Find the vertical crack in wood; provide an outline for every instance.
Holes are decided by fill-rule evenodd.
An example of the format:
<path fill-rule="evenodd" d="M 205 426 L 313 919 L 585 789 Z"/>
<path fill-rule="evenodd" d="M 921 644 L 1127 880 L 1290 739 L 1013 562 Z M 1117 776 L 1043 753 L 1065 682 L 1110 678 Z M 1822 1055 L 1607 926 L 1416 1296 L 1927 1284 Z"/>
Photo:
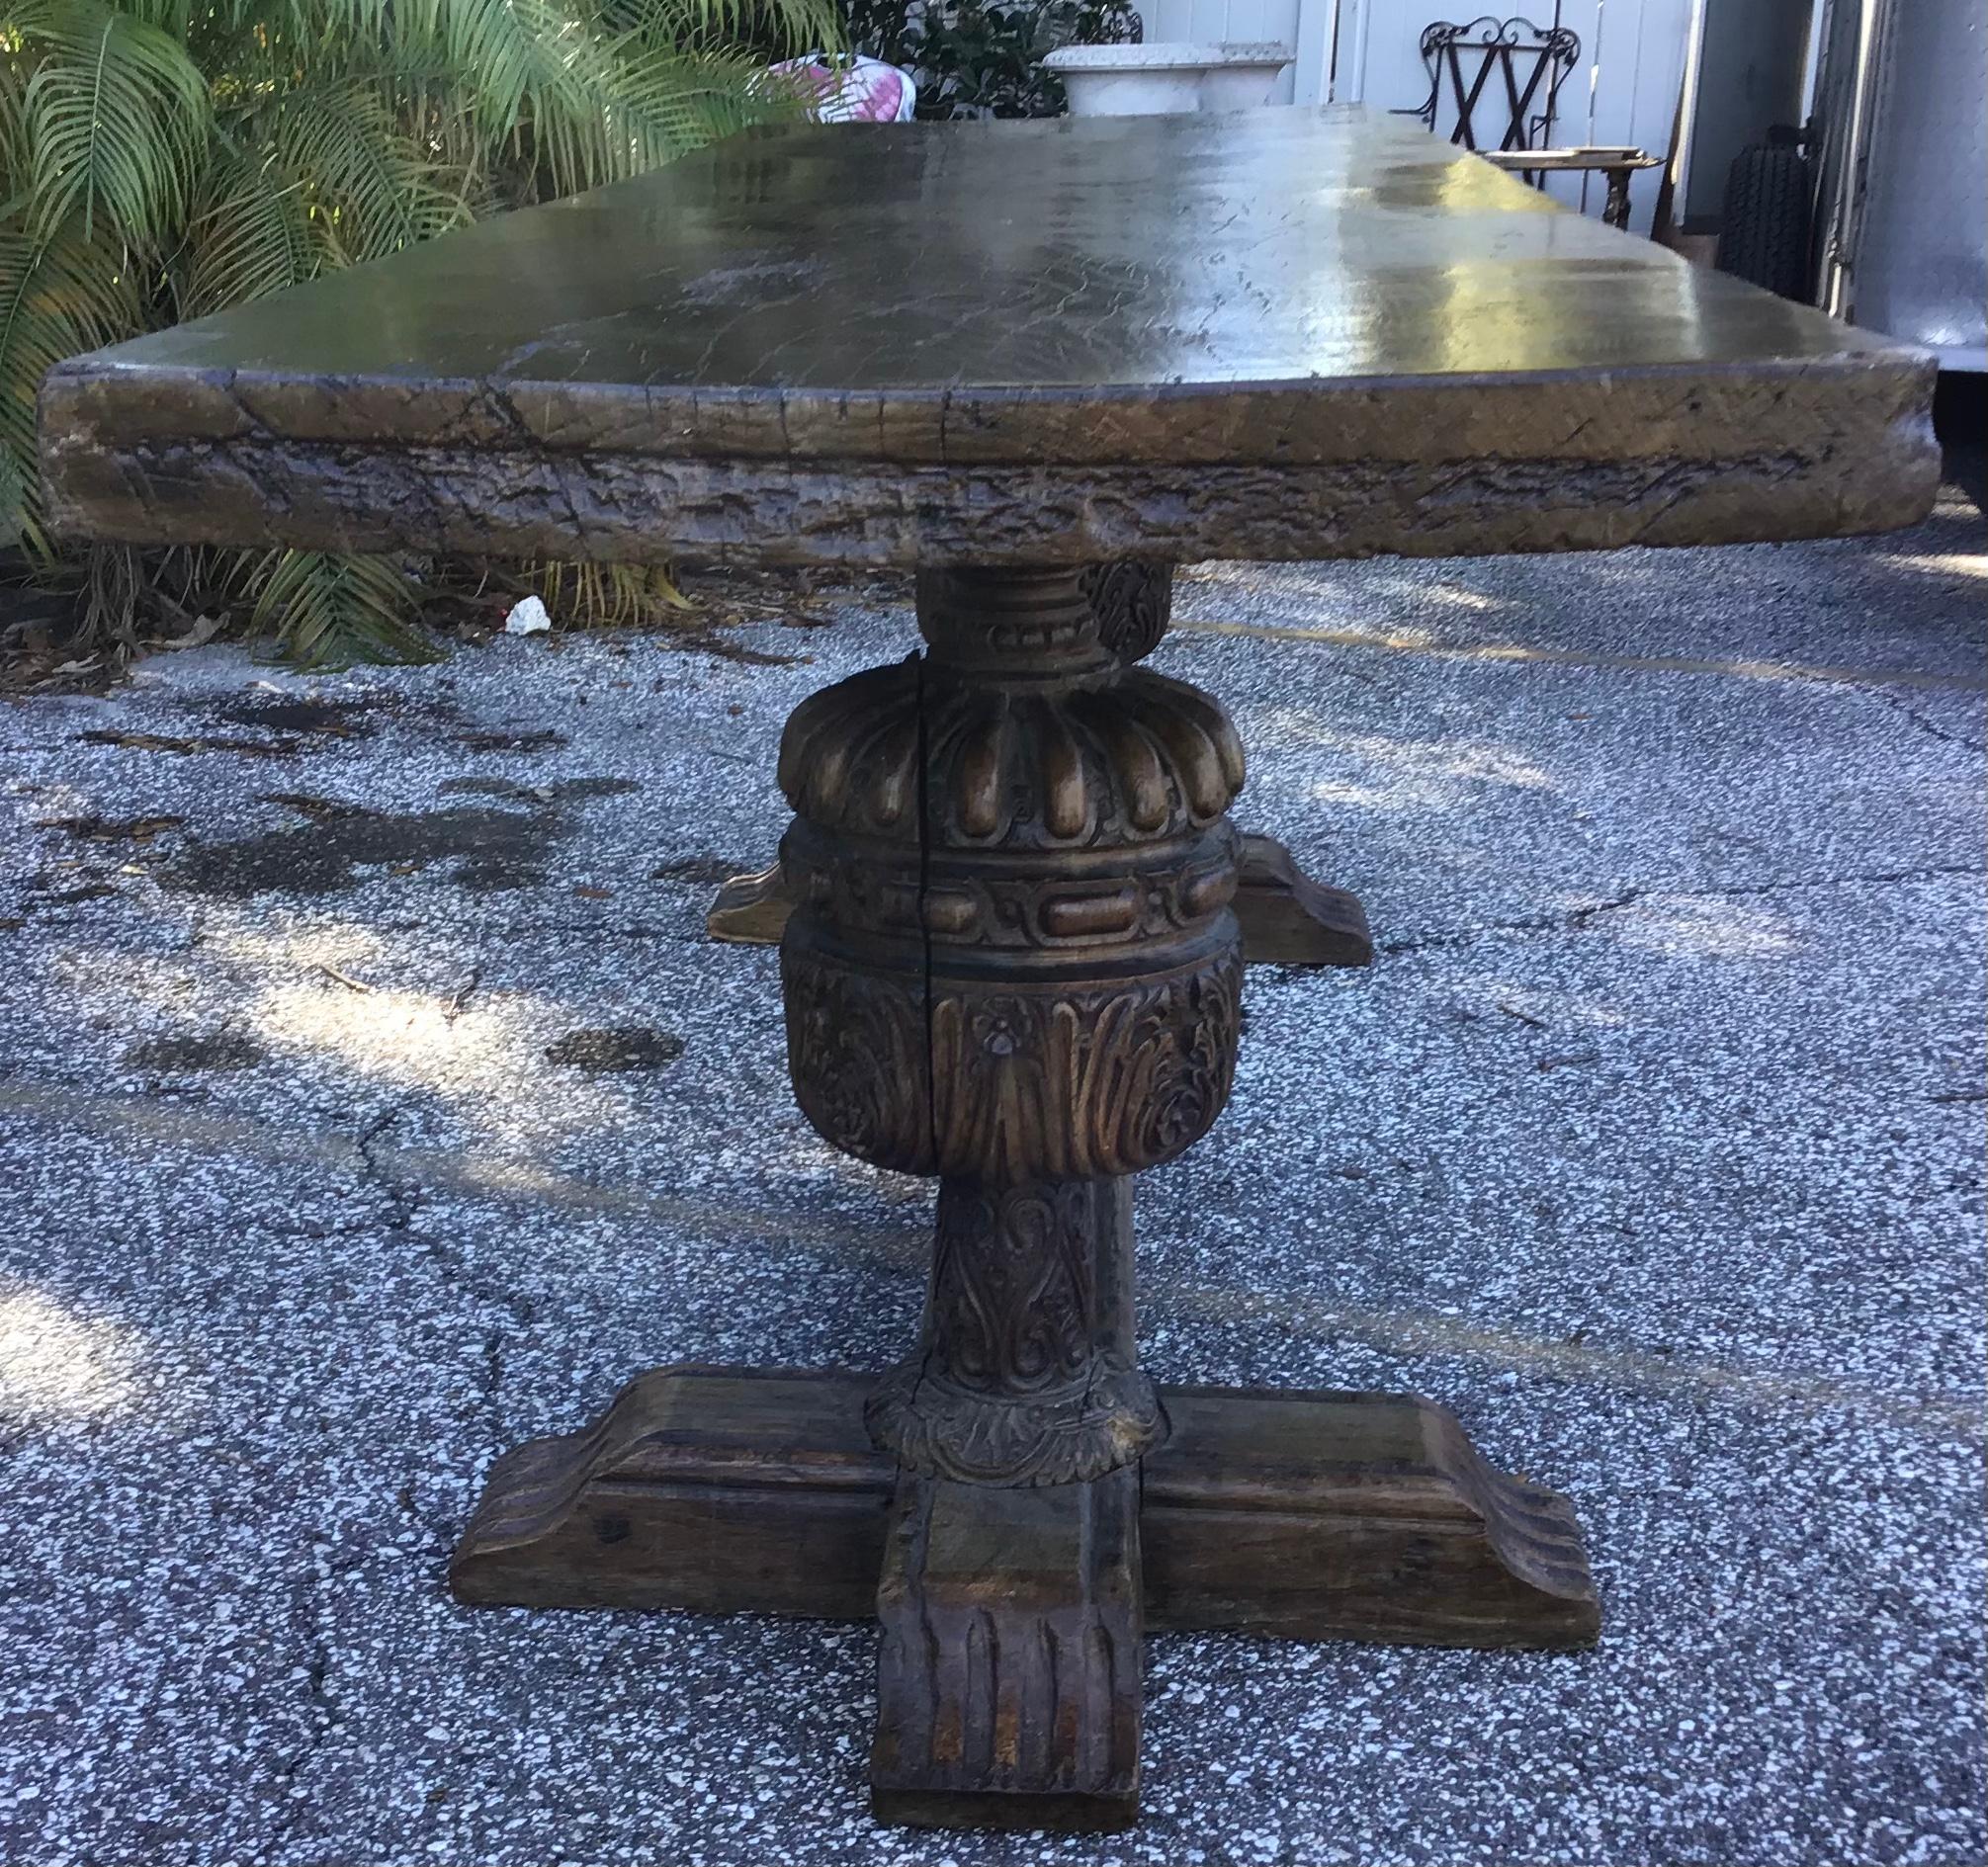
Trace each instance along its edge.
<path fill-rule="evenodd" d="M 928 1149 L 936 1156 L 938 1120 L 932 1036 L 934 996 L 933 942 L 928 910 L 932 854 L 930 746 L 925 654 L 914 652 L 916 675 L 916 807 L 918 862 L 915 907 L 921 958 L 922 1010 L 925 1053 L 925 1102 Z M 932 1303 L 931 1279 L 937 1265 L 928 1266 L 927 1287 L 922 1308 L 928 1314 Z M 931 1350 L 923 1343 L 921 1327 L 921 1381 L 928 1371 Z"/>

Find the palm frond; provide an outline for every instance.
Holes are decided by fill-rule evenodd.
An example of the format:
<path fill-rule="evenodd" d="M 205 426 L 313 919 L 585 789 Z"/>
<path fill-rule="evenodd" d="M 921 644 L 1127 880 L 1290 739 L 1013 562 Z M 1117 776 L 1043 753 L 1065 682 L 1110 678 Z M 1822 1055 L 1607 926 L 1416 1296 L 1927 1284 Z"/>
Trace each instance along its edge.
<path fill-rule="evenodd" d="M 779 86 L 755 82 L 764 72 L 756 58 L 738 53 L 687 53 L 672 47 L 648 45 L 633 37 L 617 42 L 607 90 L 609 180 L 645 172 L 753 124 L 797 118 L 802 106 L 798 95 Z"/>
<path fill-rule="evenodd" d="M 40 0 L 14 9 L 6 23 L 35 60 L 22 108 L 30 149 L 35 227 L 44 234 L 80 212 L 86 238 L 104 221 L 126 241 L 162 244 L 195 189 L 208 149 L 212 119 L 209 85 L 181 42 L 143 20 L 96 0 Z"/>
<path fill-rule="evenodd" d="M 722 45 L 727 43 L 773 47 L 776 56 L 797 54 L 814 49 L 832 52 L 844 47 L 847 30 L 834 0 L 635 0 L 634 11 L 654 22 L 654 29 L 680 44 Z"/>
<path fill-rule="evenodd" d="M 49 572 L 60 570 L 98 636 L 130 643 L 154 624 L 171 629 L 189 603 L 252 613 L 253 629 L 299 660 L 428 659 L 411 582 L 393 561 L 303 553 L 52 552 L 36 519 L 35 400 L 43 375 L 62 358 L 175 319 L 265 297 L 326 269 L 381 256 L 480 215 L 642 172 L 745 126 L 792 114 L 797 102 L 762 73 L 773 58 L 844 43 L 834 0 L 0 0 L 0 516 Z M 688 605 L 664 572 L 626 567 L 514 565 L 510 577 L 534 581 L 562 623 L 649 625 Z"/>
<path fill-rule="evenodd" d="M 555 0 L 453 0 L 442 14 L 441 27 L 449 56 L 464 68 L 476 74 L 476 115 L 488 132 L 509 134 L 525 117 L 543 129 L 563 117 L 572 127 L 590 112 L 589 84 L 605 74 L 600 50 L 577 8 Z"/>
<path fill-rule="evenodd" d="M 206 189 L 191 214 L 178 268 L 180 311 L 190 317 L 259 298 L 303 281 L 318 268 L 312 245 L 305 184 L 272 158 L 259 162 L 247 153 L 230 151 L 211 172 Z"/>
<path fill-rule="evenodd" d="M 345 264 L 380 257 L 467 222 L 471 214 L 462 194 L 444 186 L 445 170 L 427 158 L 401 128 L 370 73 L 330 84 L 302 86 L 278 106 L 272 139 L 276 164 L 291 175 L 305 177 L 314 233 Z"/>
<path fill-rule="evenodd" d="M 536 566 L 536 591 L 557 624 L 567 628 L 642 628 L 669 622 L 694 607 L 664 567 L 632 564 L 554 561 Z"/>
<path fill-rule="evenodd" d="M 10 498 L 0 513 L 0 532 L 8 543 L 22 541 L 39 556 L 46 553 L 38 519 L 36 400 L 43 378 L 56 362 L 133 333 L 140 325 L 140 305 L 130 269 L 115 246 L 100 234 L 86 237 L 79 216 L 44 236 L 17 224 L 0 229 L 0 447 L 11 460 Z"/>
<path fill-rule="evenodd" d="M 250 621 L 251 632 L 290 659 L 309 667 L 340 667 L 358 661 L 415 663 L 440 659 L 440 651 L 413 626 L 418 607 L 414 586 L 389 558 L 294 551 L 271 553 L 256 570 L 261 587 Z"/>

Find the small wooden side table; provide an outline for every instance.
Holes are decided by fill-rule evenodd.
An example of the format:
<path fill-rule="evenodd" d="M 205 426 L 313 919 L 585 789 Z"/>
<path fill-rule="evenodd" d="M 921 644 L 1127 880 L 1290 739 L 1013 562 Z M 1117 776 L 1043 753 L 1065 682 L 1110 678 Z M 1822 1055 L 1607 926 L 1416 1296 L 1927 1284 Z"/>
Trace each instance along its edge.
<path fill-rule="evenodd" d="M 1619 229 L 1627 228 L 1630 212 L 1629 182 L 1631 174 L 1664 166 L 1665 159 L 1635 147 L 1594 147 L 1482 151 L 1482 158 L 1508 173 L 1526 175 L 1562 172 L 1599 172 L 1606 177 L 1606 195 L 1601 218 L 1606 224 Z"/>
<path fill-rule="evenodd" d="M 1245 755 L 1220 702 L 1104 637 L 1095 567 L 1115 563 L 1611 548 L 1821 535 L 1909 523 L 1937 484 L 1929 362 L 1577 216 L 1418 130 L 1349 111 L 1230 114 L 744 134 L 648 179 L 486 224 L 275 298 L 60 367 L 42 401 L 50 513 L 65 529 L 137 543 L 915 566 L 922 653 L 813 695 L 785 729 L 782 972 L 792 1082 L 807 1119 L 839 1150 L 939 1181 L 921 1337 L 886 1374 L 679 1366 L 640 1376 L 589 1431 L 522 1446 L 497 1463 L 453 1564 L 463 1601 L 877 1615 L 882 1634 L 872 1783 L 877 1814 L 904 1823 L 1109 1828 L 1134 1819 L 1140 1771 L 1142 1631 L 1149 1625 L 1495 1646 L 1573 1647 L 1595 1639 L 1599 1612 L 1569 1504 L 1481 1461 L 1451 1414 L 1414 1397 L 1155 1387 L 1139 1366 L 1133 1315 L 1132 1175 L 1194 1145 L 1230 1096 L 1244 994 L 1241 848 L 1229 818 Z"/>

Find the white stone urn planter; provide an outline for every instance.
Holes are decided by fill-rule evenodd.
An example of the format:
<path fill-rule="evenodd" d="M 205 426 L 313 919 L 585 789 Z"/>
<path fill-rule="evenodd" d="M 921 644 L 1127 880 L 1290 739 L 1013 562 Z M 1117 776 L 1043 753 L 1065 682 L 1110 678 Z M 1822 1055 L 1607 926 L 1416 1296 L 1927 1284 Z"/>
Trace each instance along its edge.
<path fill-rule="evenodd" d="M 1072 116 L 1156 114 L 1243 109 L 1271 103 L 1280 72 L 1294 57 L 1291 47 L 1274 42 L 1204 43 L 1168 42 L 1065 47 L 1048 54 L 1043 63 L 1064 81 Z"/>

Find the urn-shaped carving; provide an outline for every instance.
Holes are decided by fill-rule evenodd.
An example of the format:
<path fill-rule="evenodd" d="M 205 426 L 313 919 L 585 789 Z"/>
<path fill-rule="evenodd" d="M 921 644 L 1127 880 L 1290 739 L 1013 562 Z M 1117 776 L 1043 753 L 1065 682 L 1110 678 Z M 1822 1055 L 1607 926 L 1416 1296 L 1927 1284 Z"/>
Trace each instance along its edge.
<path fill-rule="evenodd" d="M 937 639 L 932 657 L 863 674 L 814 697 L 791 720 L 781 751 L 780 781 L 797 813 L 781 857 L 800 893 L 782 945 L 792 1071 L 803 1110 L 834 1146 L 900 1170 L 1003 1179 L 1123 1175 L 1173 1157 L 1212 1123 L 1230 1091 L 1240 1014 L 1240 952 L 1233 912 L 1236 843 L 1225 813 L 1245 777 L 1241 748 L 1220 705 L 1194 688 L 1104 654 L 1074 576 L 1063 579 L 1072 609 L 991 618 L 957 658 Z"/>

